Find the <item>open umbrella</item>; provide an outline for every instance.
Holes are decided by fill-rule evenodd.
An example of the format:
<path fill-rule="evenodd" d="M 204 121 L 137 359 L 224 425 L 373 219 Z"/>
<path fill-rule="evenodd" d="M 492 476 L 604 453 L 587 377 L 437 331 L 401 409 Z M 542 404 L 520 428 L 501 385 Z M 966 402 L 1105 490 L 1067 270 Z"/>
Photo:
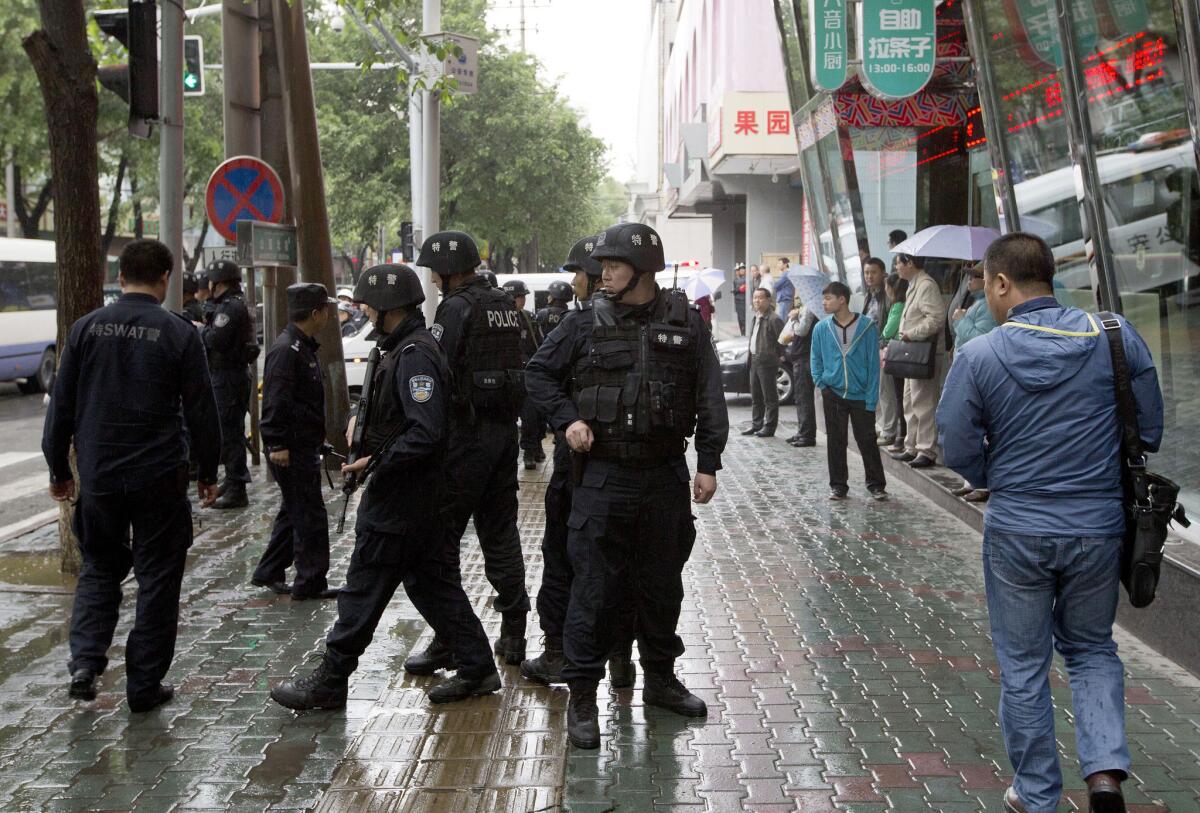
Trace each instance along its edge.
<path fill-rule="evenodd" d="M 787 277 L 794 286 L 796 298 L 807 307 L 819 301 L 823 290 L 830 281 L 818 268 L 803 266 L 794 266 L 787 273 Z"/>
<path fill-rule="evenodd" d="M 691 276 L 685 284 L 684 289 L 689 299 L 693 302 L 705 296 L 711 296 L 727 282 L 726 272 L 720 269 L 710 267 L 696 273 Z"/>
<path fill-rule="evenodd" d="M 989 245 L 1000 237 L 1000 232 L 992 228 L 944 225 L 940 225 L 923 229 L 890 250 L 894 254 L 907 254 L 912 256 L 970 260 L 980 260 Z"/>

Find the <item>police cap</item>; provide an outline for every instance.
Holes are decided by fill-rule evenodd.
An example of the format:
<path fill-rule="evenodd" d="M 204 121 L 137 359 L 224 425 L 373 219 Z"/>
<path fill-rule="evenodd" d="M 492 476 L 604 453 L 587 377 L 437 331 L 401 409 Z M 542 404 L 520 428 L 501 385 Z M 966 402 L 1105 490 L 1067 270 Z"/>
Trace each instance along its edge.
<path fill-rule="evenodd" d="M 481 263 L 479 252 L 474 240 L 466 233 L 459 231 L 437 232 L 424 241 L 416 264 L 429 269 L 440 276 L 448 276 L 473 272 Z"/>
<path fill-rule="evenodd" d="M 602 274 L 602 264 L 590 256 L 595 248 L 598 239 L 597 235 L 590 235 L 579 240 L 573 247 L 570 252 L 567 260 L 563 265 L 564 270 L 571 271 L 583 271 L 587 276 L 598 277 Z"/>
<path fill-rule="evenodd" d="M 401 264 L 383 264 L 369 268 L 362 272 L 354 291 L 354 301 L 362 303 L 380 312 L 419 305 L 425 301 L 425 296 L 417 275 L 409 266 Z"/>
<path fill-rule="evenodd" d="M 198 290 L 199 286 L 196 277 L 191 274 L 184 274 L 182 278 L 182 288 L 184 294 L 195 294 Z"/>
<path fill-rule="evenodd" d="M 337 301 L 329 297 L 327 290 L 322 284 L 312 283 L 297 283 L 288 286 L 286 291 L 288 311 L 291 313 L 308 312 L 321 308 L 328 304 L 336 304 Z"/>
<path fill-rule="evenodd" d="M 481 271 L 477 274 L 487 281 L 492 288 L 498 287 L 498 281 L 496 275 L 490 271 Z"/>
<path fill-rule="evenodd" d="M 560 280 L 555 280 L 548 285 L 547 290 L 549 298 L 564 302 L 569 302 L 573 297 L 573 289 L 567 282 Z"/>
<path fill-rule="evenodd" d="M 225 282 L 235 280 L 240 282 L 241 278 L 241 273 L 240 269 L 236 263 L 230 260 L 222 258 L 214 260 L 209 263 L 205 270 L 205 273 L 210 283 L 214 285 L 221 282 Z"/>
<path fill-rule="evenodd" d="M 626 262 L 639 272 L 656 273 L 665 268 L 665 256 L 660 235 L 652 228 L 642 223 L 625 223 L 609 227 L 597 236 L 597 243 L 590 257 L 598 262 L 608 259 Z"/>
<path fill-rule="evenodd" d="M 524 281 L 517 279 L 507 281 L 502 287 L 504 291 L 514 298 L 521 296 L 528 296 L 529 292 L 528 287 Z"/>

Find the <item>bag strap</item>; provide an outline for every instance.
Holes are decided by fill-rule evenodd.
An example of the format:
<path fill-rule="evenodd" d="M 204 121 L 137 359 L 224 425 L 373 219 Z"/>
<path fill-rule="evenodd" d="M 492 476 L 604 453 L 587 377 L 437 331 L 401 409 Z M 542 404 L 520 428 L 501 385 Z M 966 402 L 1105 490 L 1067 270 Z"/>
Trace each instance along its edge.
<path fill-rule="evenodd" d="M 1117 410 L 1122 424 L 1122 447 L 1125 458 L 1129 465 L 1145 467 L 1145 454 L 1139 426 L 1128 365 L 1126 359 L 1120 322 L 1112 312 L 1103 312 L 1099 314 L 1101 325 L 1108 339 L 1112 362 Z"/>

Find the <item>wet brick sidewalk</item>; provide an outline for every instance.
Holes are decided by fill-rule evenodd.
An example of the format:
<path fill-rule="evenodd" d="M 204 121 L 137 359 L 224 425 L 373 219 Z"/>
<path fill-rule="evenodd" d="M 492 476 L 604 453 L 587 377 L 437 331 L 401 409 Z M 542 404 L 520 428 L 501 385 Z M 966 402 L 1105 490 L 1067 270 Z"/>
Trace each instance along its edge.
<path fill-rule="evenodd" d="M 733 436 L 714 504 L 697 509 L 699 536 L 689 568 L 681 632 L 689 649 L 678 671 L 711 704 L 707 721 L 687 721 L 640 705 L 638 691 L 600 691 L 605 741 L 599 752 L 569 751 L 563 734 L 566 691 L 527 685 L 508 667 L 502 693 L 435 710 L 423 699 L 427 680 L 408 678 L 400 667 L 406 653 L 424 643 L 425 626 L 402 594 L 392 603 L 352 685 L 346 712 L 292 714 L 269 701 L 269 686 L 313 665 L 334 615 L 333 602 L 296 604 L 247 587 L 276 500 L 270 487 L 258 486 L 251 509 L 223 514 L 206 510 L 185 580 L 178 655 L 169 677 L 180 686 L 174 702 L 151 714 L 133 718 L 124 704 L 123 647 L 117 646 L 96 703 L 73 703 L 65 691 L 65 621 L 71 598 L 59 591 L 0 592 L 0 811 L 138 810 L 511 811 L 856 811 L 997 810 L 1008 770 L 995 715 L 998 687 L 983 605 L 978 536 L 902 486 L 893 485 L 893 502 L 875 505 L 862 499 L 861 469 L 851 455 L 852 500 L 828 505 L 823 449 L 794 450 L 781 442 Z M 1136 776 L 1125 788 L 1133 811 L 1200 812 L 1200 681 L 1127 638 L 1119 638 L 1128 672 L 1128 722 Z M 544 471 L 524 481 L 520 519 L 532 593 L 540 579 L 541 491 Z M 1070 811 L 1080 802 L 1065 675 L 1053 677 Z M 464 547 L 464 580 L 491 636 L 499 629 L 474 539 Z M 335 543 L 332 583 L 338 584 L 350 553 L 350 533 Z M 134 589 L 129 584 L 118 643 L 124 640 Z"/>

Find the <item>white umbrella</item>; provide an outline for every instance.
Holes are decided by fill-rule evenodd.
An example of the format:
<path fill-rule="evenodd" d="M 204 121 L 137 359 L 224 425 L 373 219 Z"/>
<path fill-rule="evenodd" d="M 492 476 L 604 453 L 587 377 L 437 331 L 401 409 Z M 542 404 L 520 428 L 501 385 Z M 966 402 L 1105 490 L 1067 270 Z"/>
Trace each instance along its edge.
<path fill-rule="evenodd" d="M 793 266 L 787 273 L 786 277 L 794 285 L 795 295 L 805 306 L 812 307 L 819 302 L 824 288 L 829 283 L 829 279 L 817 268 L 806 266 Z"/>
<path fill-rule="evenodd" d="M 905 254 L 913 256 L 969 260 L 980 260 L 989 245 L 1000 237 L 1000 232 L 992 228 L 944 225 L 940 225 L 923 229 L 890 250 L 894 254 Z"/>
<path fill-rule="evenodd" d="M 726 272 L 720 269 L 710 267 L 696 273 L 687 280 L 684 287 L 689 299 L 693 302 L 705 296 L 711 296 L 727 282 Z"/>

